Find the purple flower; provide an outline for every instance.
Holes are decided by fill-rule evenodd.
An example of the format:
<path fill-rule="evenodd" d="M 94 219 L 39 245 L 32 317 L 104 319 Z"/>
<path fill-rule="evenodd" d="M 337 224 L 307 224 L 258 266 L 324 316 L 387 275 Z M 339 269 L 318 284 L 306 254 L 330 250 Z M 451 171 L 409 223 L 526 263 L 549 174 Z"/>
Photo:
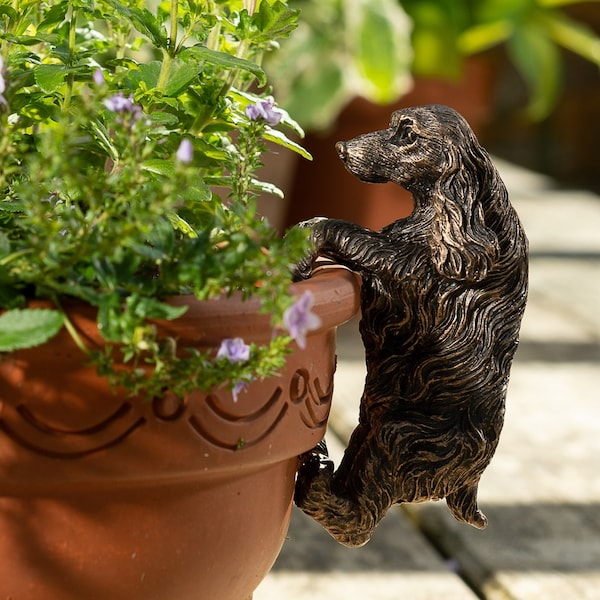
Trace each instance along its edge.
<path fill-rule="evenodd" d="M 187 138 L 183 138 L 176 153 L 176 157 L 178 161 L 187 164 L 191 162 L 193 158 L 193 147 L 191 141 Z"/>
<path fill-rule="evenodd" d="M 269 97 L 258 101 L 257 103 L 248 105 L 245 110 L 246 115 L 249 119 L 254 120 L 262 119 L 271 126 L 277 125 L 281 120 L 283 115 L 282 112 L 274 107 L 274 100 Z"/>
<path fill-rule="evenodd" d="M 0 56 L 0 105 L 3 104 L 7 104 L 7 102 L 3 95 L 6 89 L 6 84 L 5 80 L 3 76 L 3 59 L 1 55 Z"/>
<path fill-rule="evenodd" d="M 314 297 L 311 291 L 306 291 L 285 311 L 283 319 L 285 326 L 300 348 L 304 349 L 306 346 L 306 334 L 310 331 L 318 328 L 321 323 L 321 319 L 314 313 L 311 310 L 314 304 Z"/>
<path fill-rule="evenodd" d="M 217 353 L 217 359 L 226 358 L 229 362 L 234 363 L 244 362 L 248 360 L 250 356 L 250 346 L 244 343 L 243 339 L 238 337 L 239 338 L 227 338 L 222 340 L 220 347 Z M 238 401 L 238 397 L 240 392 L 245 390 L 249 381 L 241 380 L 235 383 L 232 389 L 232 395 L 234 403 Z"/>
<path fill-rule="evenodd" d="M 250 356 L 250 346 L 244 343 L 243 339 L 238 337 L 239 338 L 227 338 L 222 340 L 220 347 L 217 353 L 217 359 L 225 358 L 232 363 L 237 363 L 247 361 Z"/>
<path fill-rule="evenodd" d="M 239 393 L 246 390 L 248 386 L 248 382 L 244 381 L 237 381 L 234 386 L 232 390 L 232 393 L 233 401 L 236 402 L 238 401 Z"/>
<path fill-rule="evenodd" d="M 134 103 L 132 95 L 125 97 L 122 91 L 117 93 L 104 101 L 104 105 L 112 112 L 121 113 L 130 113 L 135 116 L 137 116 L 141 110 L 140 106 Z"/>
<path fill-rule="evenodd" d="M 105 82 L 104 74 L 102 68 L 98 68 L 94 71 L 93 76 L 93 80 L 96 85 L 96 86 L 101 87 Z"/>

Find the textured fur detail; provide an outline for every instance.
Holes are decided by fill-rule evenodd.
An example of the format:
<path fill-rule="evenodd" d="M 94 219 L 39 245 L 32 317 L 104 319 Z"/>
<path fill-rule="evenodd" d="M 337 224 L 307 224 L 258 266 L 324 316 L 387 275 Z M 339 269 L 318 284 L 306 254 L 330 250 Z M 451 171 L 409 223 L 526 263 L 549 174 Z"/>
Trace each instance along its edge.
<path fill-rule="evenodd" d="M 362 275 L 362 315 L 360 330 L 365 348 L 367 372 L 359 420 L 339 468 L 335 472 L 322 445 L 305 457 L 297 479 L 295 503 L 322 524 L 339 542 L 352 547 L 365 544 L 391 504 L 445 498 L 450 511 L 457 519 L 481 528 L 488 522 L 477 506 L 477 485 L 497 446 L 503 422 L 506 391 L 527 294 L 527 240 L 496 169 L 464 119 L 448 106 L 432 105 L 395 111 L 388 129 L 364 135 L 335 146 L 350 173 L 369 183 L 393 181 L 412 192 L 416 206 L 412 214 L 376 232 L 346 221 L 320 218 L 302 224 L 311 228 L 316 252 L 298 267 L 298 277 L 308 277 L 316 255 L 327 257 Z"/>

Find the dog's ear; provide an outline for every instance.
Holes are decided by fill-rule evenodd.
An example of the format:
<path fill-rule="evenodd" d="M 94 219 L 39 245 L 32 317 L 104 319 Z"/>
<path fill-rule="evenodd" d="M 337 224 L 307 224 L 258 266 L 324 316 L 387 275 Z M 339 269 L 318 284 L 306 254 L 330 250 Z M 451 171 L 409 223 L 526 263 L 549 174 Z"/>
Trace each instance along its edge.
<path fill-rule="evenodd" d="M 451 279 L 474 282 L 482 281 L 499 256 L 498 239 L 493 230 L 486 225 L 484 213 L 484 202 L 494 201 L 489 196 L 499 191 L 495 181 L 497 174 L 487 154 L 478 144 L 474 136 L 462 143 L 451 145 L 448 152 L 448 160 L 435 187 L 433 197 L 433 207 L 435 215 L 429 242 L 435 267 L 440 274 Z"/>

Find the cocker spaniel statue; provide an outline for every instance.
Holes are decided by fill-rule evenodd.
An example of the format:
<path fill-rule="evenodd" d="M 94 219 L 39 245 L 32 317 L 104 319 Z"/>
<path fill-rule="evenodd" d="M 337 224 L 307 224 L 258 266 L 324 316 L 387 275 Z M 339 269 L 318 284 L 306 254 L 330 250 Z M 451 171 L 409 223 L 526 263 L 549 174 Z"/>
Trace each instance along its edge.
<path fill-rule="evenodd" d="M 339 467 L 335 472 L 323 443 L 303 457 L 296 484 L 295 503 L 324 526 L 333 537 L 346 546 L 361 546 L 369 540 L 375 527 L 392 504 L 444 499 L 454 517 L 481 529 L 488 521 L 477 505 L 478 483 L 498 444 L 503 421 L 508 379 L 527 296 L 528 242 L 504 186 L 486 151 L 481 147 L 466 121 L 454 110 L 441 104 L 401 109 L 393 113 L 389 128 L 336 144 L 338 154 L 351 174 L 368 183 L 395 182 L 412 192 L 415 211 L 376 232 L 344 220 L 317 218 L 301 224 L 310 228 L 316 250 L 298 266 L 298 278 L 308 277 L 318 254 L 346 267 L 362 276 L 360 331 L 365 348 L 367 372 L 358 423 Z"/>

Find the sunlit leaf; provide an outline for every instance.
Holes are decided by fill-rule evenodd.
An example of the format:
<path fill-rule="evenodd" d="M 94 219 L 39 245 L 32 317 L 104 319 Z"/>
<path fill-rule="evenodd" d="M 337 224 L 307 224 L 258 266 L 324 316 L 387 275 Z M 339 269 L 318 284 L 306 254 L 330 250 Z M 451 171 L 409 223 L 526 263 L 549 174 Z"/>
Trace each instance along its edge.
<path fill-rule="evenodd" d="M 36 67 L 35 72 L 35 78 L 36 82 L 44 92 L 50 94 L 59 89 L 63 84 L 67 75 L 67 71 L 63 65 L 43 64 Z"/>
<path fill-rule="evenodd" d="M 108 0 L 120 14 L 128 19 L 135 29 L 144 34 L 159 48 L 166 48 L 168 44 L 168 39 L 167 32 L 159 21 L 146 9 L 138 8 L 134 6 L 126 6 L 116 0 Z"/>
<path fill-rule="evenodd" d="M 311 154 L 299 144 L 291 140 L 281 132 L 268 127 L 264 132 L 263 136 L 266 140 L 270 141 L 295 152 L 308 160 L 312 160 Z"/>
<path fill-rule="evenodd" d="M 60 330 L 64 322 L 64 316 L 61 312 L 51 309 L 11 309 L 0 316 L 0 352 L 7 352 L 39 345 L 51 338 Z"/>
<path fill-rule="evenodd" d="M 262 68 L 249 60 L 241 59 L 227 53 L 213 50 L 203 46 L 193 46 L 182 51 L 181 56 L 184 57 L 193 56 L 196 60 L 205 61 L 225 69 L 240 69 L 248 72 L 255 76 L 261 86 L 266 83 L 266 76 Z"/>
<path fill-rule="evenodd" d="M 512 59 L 523 78 L 528 88 L 530 98 L 526 113 L 535 121 L 545 118 L 555 106 L 561 86 L 562 70 L 558 49 L 540 28 L 531 23 L 529 27 L 518 29 L 507 42 L 507 47 Z"/>

